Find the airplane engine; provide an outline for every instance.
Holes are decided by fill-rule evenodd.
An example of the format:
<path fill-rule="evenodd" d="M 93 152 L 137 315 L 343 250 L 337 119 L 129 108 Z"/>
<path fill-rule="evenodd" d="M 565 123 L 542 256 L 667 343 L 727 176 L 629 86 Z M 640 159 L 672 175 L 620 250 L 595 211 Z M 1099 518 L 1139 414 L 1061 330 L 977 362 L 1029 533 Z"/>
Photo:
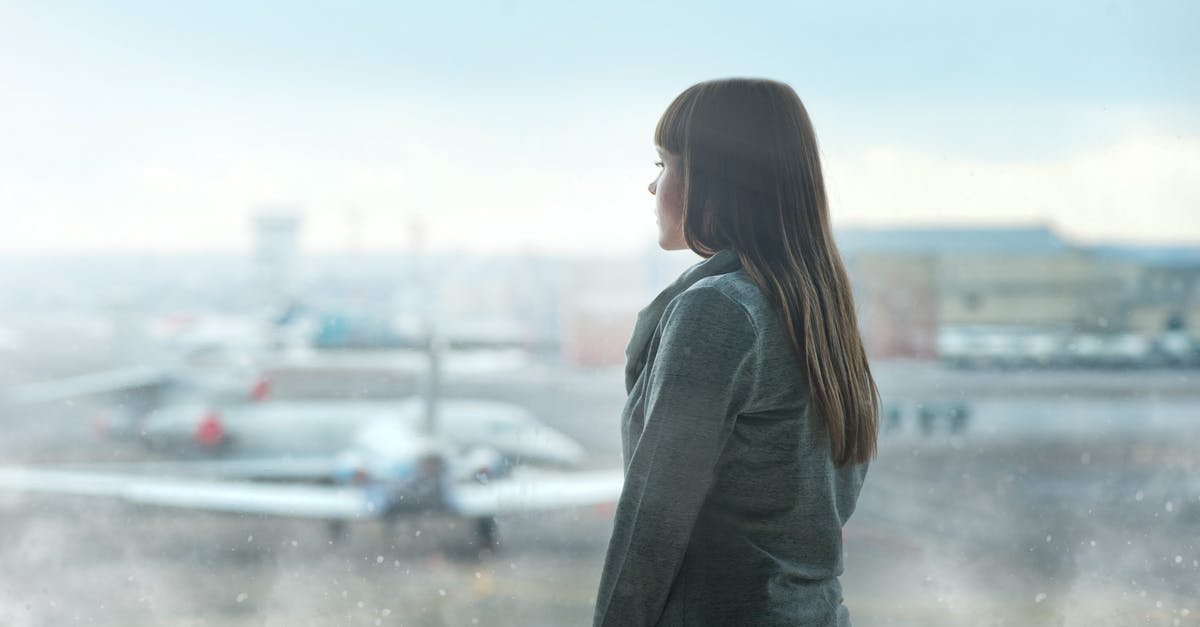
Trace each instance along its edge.
<path fill-rule="evenodd" d="M 476 481 L 482 483 L 486 483 L 490 480 L 507 476 L 512 472 L 513 465 L 509 457 L 494 449 L 483 447 L 474 447 L 469 449 L 459 458 L 455 462 L 452 475 L 454 480 Z"/>
<path fill-rule="evenodd" d="M 338 456 L 333 475 L 335 483 L 350 485 L 364 485 L 370 480 L 370 472 L 363 456 L 356 453 L 345 453 Z"/>
<path fill-rule="evenodd" d="M 380 512 L 397 513 L 405 511 L 436 509 L 442 506 L 442 485 L 445 463 L 440 454 L 432 453 L 415 458 L 350 452 L 339 456 L 333 477 L 336 483 L 361 486 L 368 490 L 374 507 Z"/>

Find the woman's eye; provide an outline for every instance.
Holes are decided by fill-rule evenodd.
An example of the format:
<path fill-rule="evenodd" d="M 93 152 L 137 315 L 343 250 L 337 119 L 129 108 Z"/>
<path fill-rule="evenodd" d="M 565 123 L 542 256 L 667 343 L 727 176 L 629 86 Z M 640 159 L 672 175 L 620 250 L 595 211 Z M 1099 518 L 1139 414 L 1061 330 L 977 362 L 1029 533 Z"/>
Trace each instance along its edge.
<path fill-rule="evenodd" d="M 658 161 L 654 162 L 654 165 L 659 168 L 663 168 L 664 167 L 664 163 L 661 161 Z"/>

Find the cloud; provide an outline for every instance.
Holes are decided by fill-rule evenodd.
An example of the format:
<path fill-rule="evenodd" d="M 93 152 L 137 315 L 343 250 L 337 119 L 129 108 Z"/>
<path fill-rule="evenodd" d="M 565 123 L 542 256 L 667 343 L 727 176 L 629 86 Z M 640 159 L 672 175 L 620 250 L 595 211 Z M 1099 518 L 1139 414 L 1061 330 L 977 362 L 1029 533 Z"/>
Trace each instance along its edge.
<path fill-rule="evenodd" d="M 832 212 L 836 223 L 861 225 L 1050 223 L 1068 237 L 1084 240 L 1128 240 L 1200 243 L 1200 138 L 1150 135 L 1128 139 L 1100 148 L 1052 160 L 983 161 L 940 156 L 893 147 L 876 147 L 851 155 L 832 154 L 827 160 Z"/>
<path fill-rule="evenodd" d="M 7 228 L 0 232 L 0 246 L 9 251 L 182 250 L 243 249 L 250 245 L 251 214 L 258 206 L 287 205 L 304 209 L 303 246 L 311 250 L 344 250 L 354 241 L 370 251 L 408 247 L 413 217 L 423 220 L 430 248 L 441 249 L 629 252 L 653 245 L 652 200 L 645 187 L 654 170 L 643 128 L 632 124 L 601 136 L 499 129 L 488 135 L 479 129 L 389 129 L 364 145 L 365 131 L 314 145 L 299 141 L 280 146 L 250 132 L 121 160 L 81 162 L 58 175 L 42 167 L 28 167 L 23 176 L 0 177 L 0 206 Z M 967 225 L 1049 223 L 1074 240 L 1200 241 L 1200 137 L 1144 134 L 1073 153 L 985 160 L 896 144 L 830 154 L 826 161 L 834 221 L 838 225 Z M 351 232 L 351 210 L 358 215 L 358 235 Z"/>

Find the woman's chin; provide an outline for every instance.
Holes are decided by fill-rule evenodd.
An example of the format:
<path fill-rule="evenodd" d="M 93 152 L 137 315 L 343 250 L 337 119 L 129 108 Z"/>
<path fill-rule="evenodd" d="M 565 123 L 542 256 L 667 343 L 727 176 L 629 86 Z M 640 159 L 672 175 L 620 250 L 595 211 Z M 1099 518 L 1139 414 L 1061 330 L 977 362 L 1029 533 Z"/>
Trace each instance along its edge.
<path fill-rule="evenodd" d="M 677 251 L 686 248 L 686 244 L 673 241 L 660 235 L 658 239 L 658 244 L 661 249 L 665 251 Z"/>

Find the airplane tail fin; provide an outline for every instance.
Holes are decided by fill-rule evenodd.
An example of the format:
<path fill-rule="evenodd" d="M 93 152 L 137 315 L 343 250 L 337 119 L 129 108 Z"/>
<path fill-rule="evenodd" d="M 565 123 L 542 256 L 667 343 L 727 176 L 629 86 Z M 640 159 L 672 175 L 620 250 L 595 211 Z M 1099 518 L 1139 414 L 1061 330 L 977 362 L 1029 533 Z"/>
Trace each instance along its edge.
<path fill-rule="evenodd" d="M 444 352 L 446 348 L 446 341 L 431 326 L 426 335 L 426 349 L 428 357 L 428 364 L 424 397 L 424 416 L 423 429 L 426 434 L 432 434 L 436 432 L 438 427 L 438 415 L 442 381 Z"/>

